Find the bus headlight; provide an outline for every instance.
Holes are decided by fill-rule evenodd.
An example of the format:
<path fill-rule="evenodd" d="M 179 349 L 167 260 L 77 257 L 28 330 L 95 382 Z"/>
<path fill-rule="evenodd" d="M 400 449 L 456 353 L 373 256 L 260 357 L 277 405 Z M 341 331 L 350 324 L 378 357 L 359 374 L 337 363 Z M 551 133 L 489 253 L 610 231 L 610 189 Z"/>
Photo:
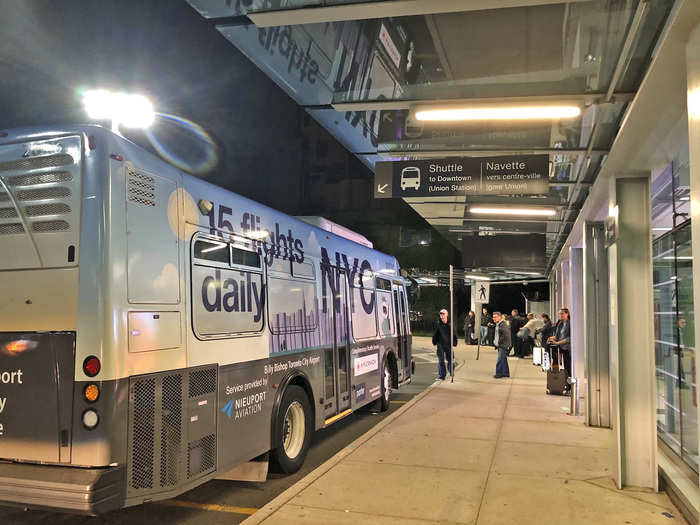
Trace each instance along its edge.
<path fill-rule="evenodd" d="M 82 419 L 83 424 L 86 429 L 91 430 L 97 426 L 99 422 L 99 416 L 95 410 L 90 409 L 83 412 Z"/>

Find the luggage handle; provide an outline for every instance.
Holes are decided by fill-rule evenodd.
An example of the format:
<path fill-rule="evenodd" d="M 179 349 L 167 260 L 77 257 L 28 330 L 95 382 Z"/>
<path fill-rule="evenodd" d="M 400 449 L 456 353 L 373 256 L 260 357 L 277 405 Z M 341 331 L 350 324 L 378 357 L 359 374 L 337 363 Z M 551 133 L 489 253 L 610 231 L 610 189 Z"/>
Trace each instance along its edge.
<path fill-rule="evenodd" d="M 557 346 L 557 354 L 558 358 L 557 362 L 557 366 L 559 370 L 563 370 L 564 369 L 563 365 L 563 361 L 560 350 L 558 345 L 555 346 Z M 550 362 L 551 360 L 551 347 L 556 345 L 551 345 L 550 346 Z"/>

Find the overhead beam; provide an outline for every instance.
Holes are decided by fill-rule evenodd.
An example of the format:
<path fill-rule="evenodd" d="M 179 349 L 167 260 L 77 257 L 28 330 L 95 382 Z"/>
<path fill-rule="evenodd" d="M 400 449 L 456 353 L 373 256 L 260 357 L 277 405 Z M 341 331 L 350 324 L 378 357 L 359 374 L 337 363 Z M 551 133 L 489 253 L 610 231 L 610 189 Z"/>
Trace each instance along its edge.
<path fill-rule="evenodd" d="M 483 217 L 475 218 L 460 217 L 458 218 L 451 216 L 442 217 L 442 216 L 429 217 L 423 216 L 423 219 L 427 221 L 436 220 L 454 220 L 456 219 L 463 222 L 495 223 L 540 223 L 542 224 L 562 222 L 573 223 L 575 219 L 568 219 L 563 221 L 558 219 L 498 219 L 492 218 L 484 219 Z"/>
<path fill-rule="evenodd" d="M 414 16 L 434 14 L 497 9 L 558 4 L 562 0 L 388 0 L 380 2 L 368 2 L 320 7 L 311 7 L 254 13 L 248 13 L 248 17 L 259 27 L 320 23 L 395 17 Z M 589 0 L 569 0 L 575 2 L 581 2 Z"/>
<path fill-rule="evenodd" d="M 493 156 L 520 155 L 535 155 L 539 154 L 558 155 L 565 155 L 563 154 L 575 155 L 590 154 L 586 148 L 574 149 L 540 148 L 530 148 L 528 149 L 503 149 L 455 150 L 432 150 L 414 151 L 410 150 L 392 151 L 377 151 L 377 154 L 382 157 L 393 157 L 400 156 L 411 157 L 415 159 L 423 159 L 451 157 L 476 157 Z M 608 149 L 597 149 L 589 151 L 591 156 L 599 156 L 608 154 Z"/>
<path fill-rule="evenodd" d="M 444 73 L 447 80 L 454 80 L 454 76 L 450 62 L 445 51 L 441 36 L 436 24 L 434 16 L 431 14 L 425 16 L 425 22 L 432 39 L 433 43 L 441 64 Z"/>
<path fill-rule="evenodd" d="M 417 104 L 424 108 L 426 105 L 435 106 L 467 104 L 471 105 L 480 104 L 506 104 L 531 103 L 579 102 L 585 105 L 598 104 L 605 104 L 633 100 L 635 93 L 631 92 L 616 92 L 610 100 L 606 100 L 607 93 L 595 93 L 590 93 L 522 96 L 514 97 L 492 97 L 427 100 L 377 100 L 342 102 L 334 102 L 330 105 L 338 111 L 348 111 L 353 112 L 387 110 L 406 110 Z"/>

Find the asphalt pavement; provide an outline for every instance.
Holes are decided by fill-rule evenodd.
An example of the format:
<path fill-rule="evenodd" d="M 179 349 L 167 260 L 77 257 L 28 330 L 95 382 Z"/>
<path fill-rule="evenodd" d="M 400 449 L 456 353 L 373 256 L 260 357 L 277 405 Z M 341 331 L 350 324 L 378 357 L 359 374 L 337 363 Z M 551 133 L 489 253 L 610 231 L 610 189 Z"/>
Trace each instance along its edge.
<path fill-rule="evenodd" d="M 358 411 L 329 427 L 315 433 L 307 458 L 301 470 L 292 476 L 268 474 L 268 481 L 261 483 L 216 480 L 210 481 L 174 499 L 118 510 L 97 518 L 40 511 L 26 511 L 16 508 L 0 506 L 0 523 L 17 524 L 69 524 L 114 525 L 119 524 L 142 525 L 173 524 L 204 525 L 233 524 L 241 522 L 374 426 L 433 383 L 437 374 L 437 360 L 434 349 L 414 346 L 413 351 L 416 369 L 411 383 L 393 392 L 389 411 L 378 413 L 367 410 Z"/>

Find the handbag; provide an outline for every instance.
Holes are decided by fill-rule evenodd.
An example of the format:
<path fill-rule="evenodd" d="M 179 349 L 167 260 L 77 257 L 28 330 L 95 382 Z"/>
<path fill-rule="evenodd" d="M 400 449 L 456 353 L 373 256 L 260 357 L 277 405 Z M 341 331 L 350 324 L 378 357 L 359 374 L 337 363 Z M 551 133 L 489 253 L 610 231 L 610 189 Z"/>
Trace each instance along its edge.
<path fill-rule="evenodd" d="M 526 340 L 529 336 L 529 330 L 525 329 L 526 328 L 521 328 L 517 333 L 517 337 L 520 339 Z"/>

